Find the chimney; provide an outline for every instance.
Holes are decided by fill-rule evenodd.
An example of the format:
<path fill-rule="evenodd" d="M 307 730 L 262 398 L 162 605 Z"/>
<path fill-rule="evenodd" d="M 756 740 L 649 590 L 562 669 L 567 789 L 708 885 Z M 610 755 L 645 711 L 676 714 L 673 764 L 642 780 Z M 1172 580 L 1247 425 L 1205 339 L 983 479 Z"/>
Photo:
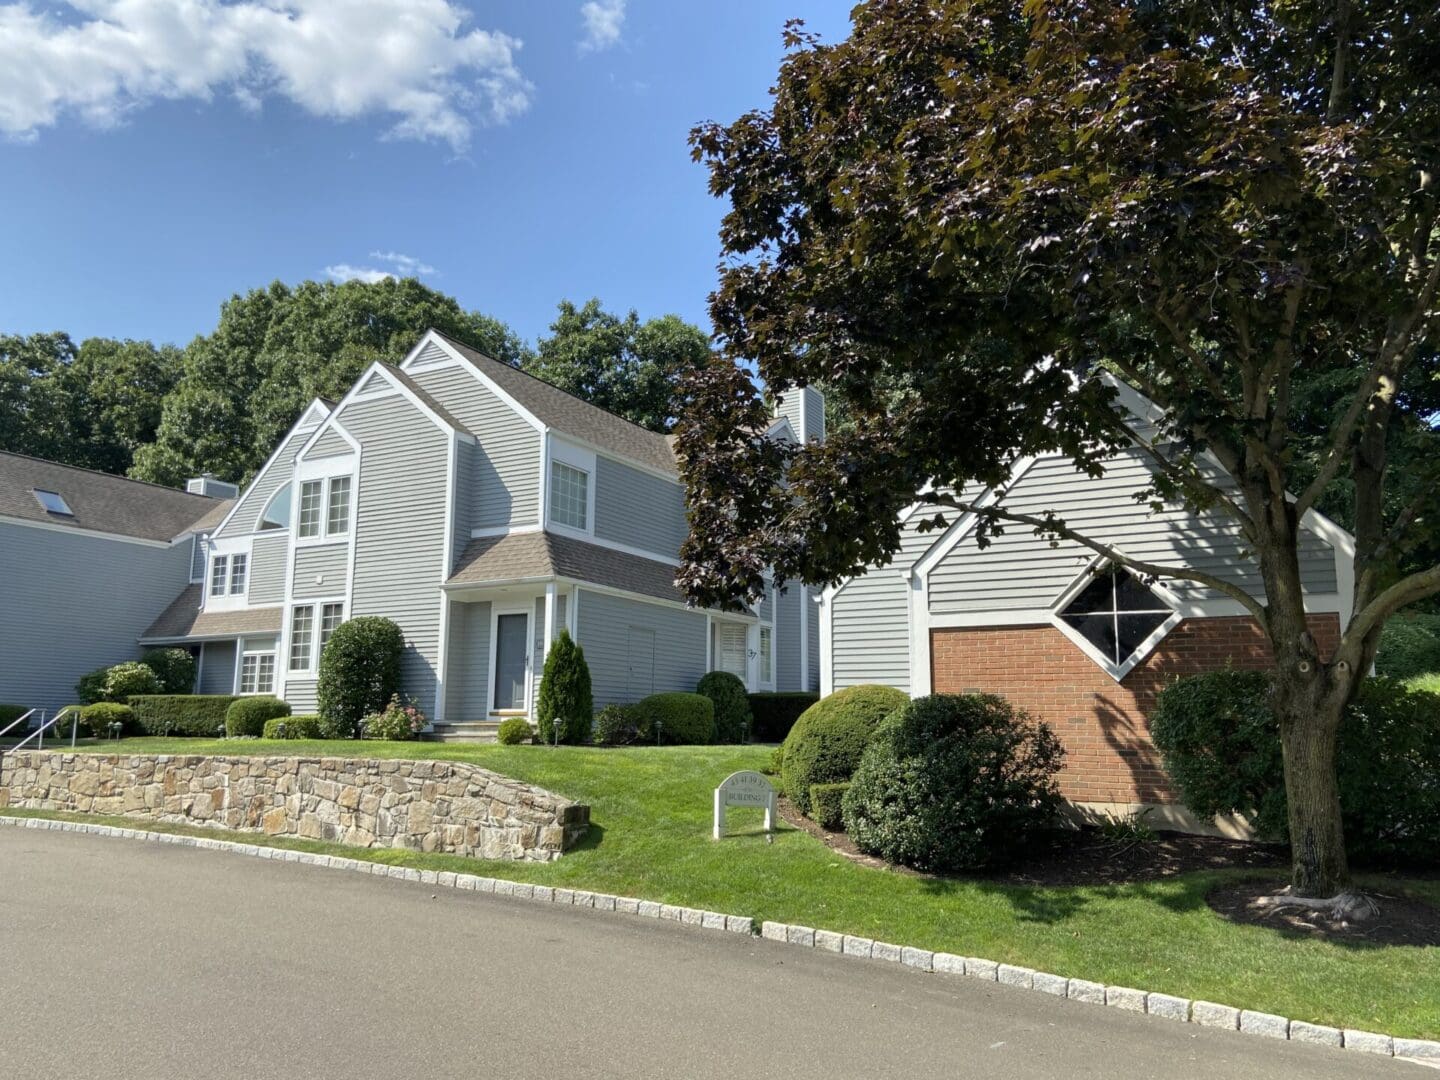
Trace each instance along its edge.
<path fill-rule="evenodd" d="M 211 473 L 206 472 L 199 477 L 188 479 L 184 489 L 189 493 L 220 499 L 236 498 L 240 492 L 237 485 L 220 480 Z"/>
<path fill-rule="evenodd" d="M 774 413 L 777 418 L 784 417 L 788 420 L 801 444 L 812 442 L 825 442 L 825 415 L 823 395 L 813 387 L 805 386 L 792 388 L 776 398 Z"/>

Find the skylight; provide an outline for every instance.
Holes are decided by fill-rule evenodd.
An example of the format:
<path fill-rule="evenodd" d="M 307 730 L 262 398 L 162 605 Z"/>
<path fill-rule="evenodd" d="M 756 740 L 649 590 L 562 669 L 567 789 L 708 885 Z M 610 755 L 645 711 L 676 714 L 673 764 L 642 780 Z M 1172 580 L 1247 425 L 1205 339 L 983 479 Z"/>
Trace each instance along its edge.
<path fill-rule="evenodd" d="M 49 513 L 67 516 L 74 516 L 73 512 L 61 495 L 54 492 L 41 489 L 32 489 L 37 500 L 44 510 Z"/>

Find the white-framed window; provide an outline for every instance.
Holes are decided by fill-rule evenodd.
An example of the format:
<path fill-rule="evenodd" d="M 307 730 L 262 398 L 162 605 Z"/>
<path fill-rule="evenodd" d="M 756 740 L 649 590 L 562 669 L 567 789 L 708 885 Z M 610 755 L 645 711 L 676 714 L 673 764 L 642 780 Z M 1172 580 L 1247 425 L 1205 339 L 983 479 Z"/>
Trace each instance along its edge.
<path fill-rule="evenodd" d="M 1087 570 L 1062 596 L 1053 616 L 1055 624 L 1117 680 L 1121 679 L 1150 654 L 1163 638 L 1181 619 L 1164 592 L 1148 584 L 1119 564 L 1100 561 Z"/>
<path fill-rule="evenodd" d="M 248 553 L 237 553 L 231 556 L 229 591 L 230 595 L 240 595 L 246 592 L 248 576 Z"/>
<path fill-rule="evenodd" d="M 324 485 L 323 480 L 306 480 L 301 483 L 297 535 L 300 539 L 320 536 Z"/>
<path fill-rule="evenodd" d="M 584 531 L 588 528 L 589 474 L 585 471 L 560 461 L 551 461 L 550 503 L 550 519 L 558 524 Z"/>
<path fill-rule="evenodd" d="M 275 655 L 272 651 L 261 653 L 246 653 L 242 655 L 239 684 L 239 693 L 243 695 L 250 694 L 272 694 L 275 688 Z"/>
<path fill-rule="evenodd" d="M 323 652 L 335 630 L 344 620 L 344 604 L 339 602 L 322 604 L 319 634 L 319 652 Z"/>
<path fill-rule="evenodd" d="M 289 529 L 291 521 L 291 484 L 287 483 L 280 488 L 271 498 L 262 512 L 257 531 Z"/>
<path fill-rule="evenodd" d="M 717 643 L 716 666 L 718 670 L 729 672 L 748 684 L 748 628 L 745 624 L 736 622 L 721 622 L 716 625 Z"/>
<path fill-rule="evenodd" d="M 349 531 L 351 492 L 351 478 L 347 476 L 334 477 L 329 480 L 327 508 L 327 535 L 341 535 Z"/>
<path fill-rule="evenodd" d="M 210 582 L 210 596 L 222 596 L 226 594 L 227 589 L 229 557 L 225 555 L 215 555 L 212 560 Z"/>
<path fill-rule="evenodd" d="M 773 628 L 769 626 L 760 626 L 759 631 L 759 680 L 762 684 L 769 685 L 774 683 L 774 648 Z"/>
<path fill-rule="evenodd" d="M 292 618 L 289 651 L 289 669 L 293 671 L 302 671 L 309 670 L 311 663 L 311 653 L 314 636 L 315 608 L 308 605 L 294 608 Z"/>

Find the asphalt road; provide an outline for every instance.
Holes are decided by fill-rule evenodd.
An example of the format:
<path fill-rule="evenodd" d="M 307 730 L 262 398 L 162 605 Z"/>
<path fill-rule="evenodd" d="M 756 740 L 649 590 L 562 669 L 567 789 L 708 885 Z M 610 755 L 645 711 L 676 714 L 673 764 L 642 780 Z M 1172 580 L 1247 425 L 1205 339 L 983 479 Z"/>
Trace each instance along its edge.
<path fill-rule="evenodd" d="M 1168 1078 L 1435 1077 L 1419 1066 L 1183 1025 L 1012 989 L 665 923 L 209 852 L 71 834 L 6 829 L 0 832 L 0 1075 L 28 1080 L 96 1078 L 342 1078 L 346 1080 L 446 1077 L 805 1077 Z"/>

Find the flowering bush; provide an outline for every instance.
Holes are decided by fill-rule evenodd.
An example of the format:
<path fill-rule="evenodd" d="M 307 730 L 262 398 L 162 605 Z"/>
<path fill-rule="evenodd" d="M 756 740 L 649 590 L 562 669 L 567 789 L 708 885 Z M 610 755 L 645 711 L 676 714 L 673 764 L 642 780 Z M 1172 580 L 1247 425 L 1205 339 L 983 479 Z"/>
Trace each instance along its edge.
<path fill-rule="evenodd" d="M 411 699 L 402 700 L 400 694 L 394 694 L 385 709 L 364 717 L 363 738 L 370 740 L 401 741 L 414 739 L 426 725 L 427 719 Z"/>

